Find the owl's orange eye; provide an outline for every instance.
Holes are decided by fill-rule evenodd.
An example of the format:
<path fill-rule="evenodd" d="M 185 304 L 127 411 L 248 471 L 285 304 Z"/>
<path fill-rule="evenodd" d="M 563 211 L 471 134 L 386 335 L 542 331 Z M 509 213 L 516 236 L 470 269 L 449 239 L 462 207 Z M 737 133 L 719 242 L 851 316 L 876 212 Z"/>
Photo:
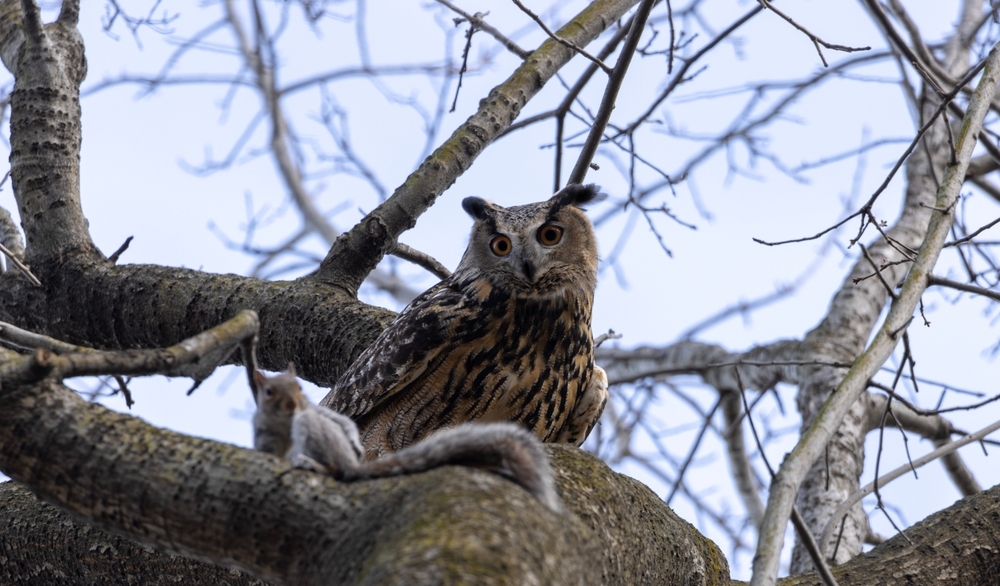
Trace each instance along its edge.
<path fill-rule="evenodd" d="M 512 250 L 512 244 L 509 237 L 502 235 L 497 235 L 490 242 L 490 249 L 496 256 L 503 257 L 508 255 Z"/>
<path fill-rule="evenodd" d="M 547 246 L 552 246 L 557 244 L 560 242 L 563 235 L 563 228 L 554 224 L 545 224 L 537 231 L 537 238 L 540 243 Z"/>

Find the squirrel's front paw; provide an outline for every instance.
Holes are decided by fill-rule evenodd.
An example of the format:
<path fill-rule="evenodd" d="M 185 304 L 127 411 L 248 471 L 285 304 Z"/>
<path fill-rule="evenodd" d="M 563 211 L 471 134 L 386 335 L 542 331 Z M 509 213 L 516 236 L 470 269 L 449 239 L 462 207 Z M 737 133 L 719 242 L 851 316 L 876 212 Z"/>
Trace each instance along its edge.
<path fill-rule="evenodd" d="M 304 454 L 297 454 L 291 458 L 292 466 L 299 469 L 304 469 L 323 474 L 327 474 L 328 472 L 324 466 L 312 458 Z"/>

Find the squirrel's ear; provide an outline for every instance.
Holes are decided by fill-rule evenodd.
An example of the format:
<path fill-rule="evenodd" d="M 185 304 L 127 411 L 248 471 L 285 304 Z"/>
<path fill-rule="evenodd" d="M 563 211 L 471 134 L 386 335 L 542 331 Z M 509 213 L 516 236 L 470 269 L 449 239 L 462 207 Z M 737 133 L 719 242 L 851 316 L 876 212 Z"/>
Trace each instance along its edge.
<path fill-rule="evenodd" d="M 286 371 L 286 373 L 292 376 L 296 376 L 296 370 L 293 362 L 289 362 Z"/>
<path fill-rule="evenodd" d="M 258 391 L 263 387 L 266 382 L 266 376 L 259 370 L 254 370 L 253 376 L 253 380 Z"/>

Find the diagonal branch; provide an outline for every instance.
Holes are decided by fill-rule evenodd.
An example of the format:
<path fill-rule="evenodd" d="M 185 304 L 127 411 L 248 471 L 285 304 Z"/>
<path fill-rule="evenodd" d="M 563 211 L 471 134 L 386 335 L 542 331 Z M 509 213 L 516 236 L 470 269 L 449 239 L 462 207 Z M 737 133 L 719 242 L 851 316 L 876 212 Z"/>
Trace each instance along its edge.
<path fill-rule="evenodd" d="M 436 200 L 513 121 L 527 102 L 575 55 L 573 51 L 552 40 L 547 40 L 506 81 L 493 89 L 477 111 L 422 163 L 388 199 L 337 240 L 315 274 L 309 278 L 336 285 L 354 295 L 362 281 L 393 246 L 400 233 L 414 226 L 417 220 Z M 637 0 L 597 0 L 558 31 L 560 36 L 583 47 L 620 18 L 635 4 Z"/>
<path fill-rule="evenodd" d="M 614 109 L 618 94 L 645 27 L 649 15 L 657 0 L 642 0 L 640 5 L 629 29 L 628 35 L 605 90 L 601 104 L 593 122 L 588 136 L 568 181 L 569 184 L 582 184 L 609 122 L 611 114 Z"/>
<path fill-rule="evenodd" d="M 512 40 L 506 36 L 497 29 L 485 21 L 485 14 L 481 13 L 471 14 L 463 10 L 447 0 L 435 0 L 461 16 L 477 29 L 481 30 L 491 36 L 512 53 L 523 59 L 527 58 L 532 52 L 523 49 Z M 455 19 L 456 24 L 460 23 L 460 19 Z"/>
<path fill-rule="evenodd" d="M 600 60 L 572 41 L 567 39 L 552 31 L 539 16 L 526 7 L 523 3 L 518 0 L 512 0 L 514 4 L 538 24 L 541 29 L 553 40 L 575 51 L 594 63 L 606 73 L 611 75 L 612 69 Z"/>
<path fill-rule="evenodd" d="M 820 38 L 801 25 L 796 22 L 789 16 L 774 7 L 772 3 L 767 0 L 758 0 L 759 4 L 769 10 L 783 19 L 795 28 L 807 36 L 813 43 L 822 62 L 825 67 L 829 66 L 820 48 L 820 45 L 829 49 L 845 52 L 867 51 L 871 49 L 871 46 L 859 47 L 852 47 L 829 43 Z"/>
<path fill-rule="evenodd" d="M 827 543 L 840 520 L 849 508 L 869 494 L 875 491 L 876 487 L 880 487 L 911 471 L 939 458 L 943 457 L 970 443 L 980 440 L 1000 428 L 1000 420 L 980 430 L 953 442 L 948 442 L 922 457 L 901 466 L 881 476 L 876 480 L 863 487 L 849 497 L 836 511 L 824 530 L 822 543 Z"/>
<path fill-rule="evenodd" d="M 773 482 L 753 564 L 752 586 L 775 585 L 785 529 L 799 486 L 836 431 L 847 412 L 865 389 L 869 380 L 895 348 L 899 332 L 910 320 L 926 284 L 926 275 L 932 271 L 943 246 L 954 217 L 953 206 L 958 196 L 966 170 L 1000 76 L 1000 46 L 994 46 L 989 55 L 982 77 L 969 104 L 967 115 L 956 138 L 956 162 L 949 166 L 939 188 L 934 208 L 939 211 L 933 214 L 923 243 L 897 298 L 892 304 L 886 319 L 866 351 L 860 356 L 819 412 L 798 443 L 782 464 Z"/>
<path fill-rule="evenodd" d="M 927 286 L 942 286 L 986 297 L 995 301 L 1000 301 L 1000 292 L 984 288 L 939 277 L 935 275 L 927 275 Z"/>

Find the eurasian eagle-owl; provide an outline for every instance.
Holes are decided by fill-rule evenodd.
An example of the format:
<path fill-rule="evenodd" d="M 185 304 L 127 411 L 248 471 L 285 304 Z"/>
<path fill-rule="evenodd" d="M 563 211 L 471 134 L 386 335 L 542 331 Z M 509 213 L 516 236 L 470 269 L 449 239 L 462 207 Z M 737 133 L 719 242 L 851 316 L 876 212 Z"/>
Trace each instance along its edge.
<path fill-rule="evenodd" d="M 455 273 L 415 298 L 342 375 L 323 404 L 356 420 L 368 459 L 412 445 L 441 427 L 450 427 L 466 421 L 517 421 L 543 441 L 581 445 L 600 417 L 608 397 L 606 375 L 594 364 L 591 313 L 597 275 L 598 255 L 593 228 L 581 207 L 600 198 L 598 186 L 573 184 L 561 190 L 547 201 L 504 208 L 477 197 L 466 198 L 461 205 L 475 219 L 468 247 Z"/>

